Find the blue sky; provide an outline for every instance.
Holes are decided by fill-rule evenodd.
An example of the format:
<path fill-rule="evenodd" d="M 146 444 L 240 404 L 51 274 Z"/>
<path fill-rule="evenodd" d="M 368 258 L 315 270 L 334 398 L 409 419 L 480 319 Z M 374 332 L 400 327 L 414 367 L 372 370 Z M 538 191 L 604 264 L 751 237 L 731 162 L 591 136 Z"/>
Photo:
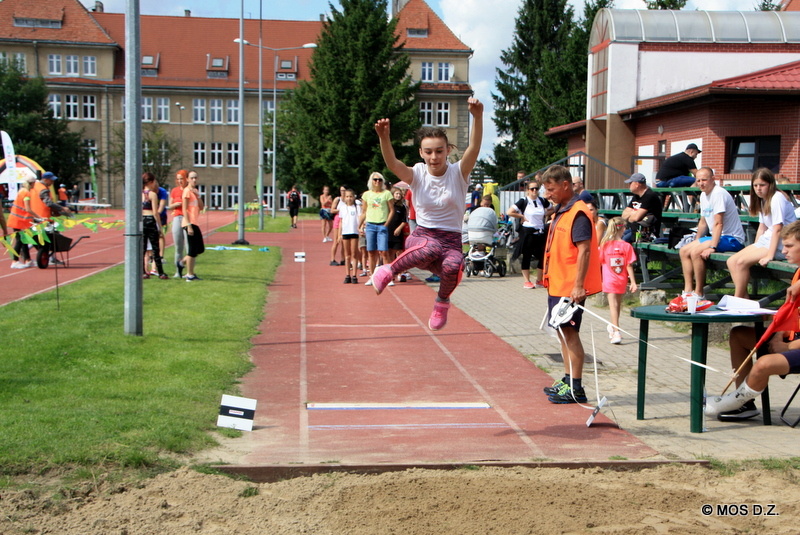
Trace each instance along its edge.
<path fill-rule="evenodd" d="M 493 145 L 498 141 L 492 120 L 492 103 L 491 94 L 494 89 L 495 69 L 501 66 L 499 60 L 500 52 L 510 46 L 514 29 L 514 21 L 522 0 L 491 0 L 491 9 L 487 9 L 487 0 L 426 0 L 430 6 L 465 44 L 473 49 L 475 53 L 470 63 L 470 81 L 477 97 L 486 104 L 485 133 L 482 145 L 481 157 L 491 155 Z M 170 15 L 183 16 L 186 9 L 191 10 L 192 16 L 207 17 L 239 18 L 242 6 L 241 0 L 182 0 L 175 2 L 166 2 L 162 0 L 140 0 L 140 13 L 151 15 Z M 317 20 L 320 14 L 329 12 L 329 2 L 325 0 L 262 0 L 264 19 L 301 20 Z M 689 0 L 685 9 L 724 10 L 752 11 L 759 0 Z M 244 17 L 249 18 L 259 18 L 259 0 L 244 0 Z M 125 12 L 126 0 L 103 0 L 105 12 Z M 644 9 L 644 0 L 615 0 L 615 7 L 629 9 Z M 583 12 L 583 0 L 569 0 L 579 15 Z M 95 5 L 94 0 L 80 0 L 90 11 Z M 332 4 L 338 7 L 339 3 L 333 0 Z"/>

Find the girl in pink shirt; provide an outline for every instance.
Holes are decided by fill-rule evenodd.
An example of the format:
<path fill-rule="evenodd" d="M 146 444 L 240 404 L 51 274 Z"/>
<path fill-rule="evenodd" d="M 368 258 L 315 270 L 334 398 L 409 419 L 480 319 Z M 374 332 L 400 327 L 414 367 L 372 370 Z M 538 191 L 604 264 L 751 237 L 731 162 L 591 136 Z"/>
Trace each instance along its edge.
<path fill-rule="evenodd" d="M 632 263 L 636 261 L 636 255 L 631 245 L 621 239 L 626 225 L 624 220 L 620 217 L 613 217 L 609 223 L 599 245 L 602 268 L 602 290 L 607 295 L 612 323 L 608 328 L 611 344 L 621 344 L 621 335 L 619 329 L 619 320 L 622 298 L 626 292 L 628 280 L 630 280 L 630 291 L 634 293 L 637 289 L 634 271 Z"/>

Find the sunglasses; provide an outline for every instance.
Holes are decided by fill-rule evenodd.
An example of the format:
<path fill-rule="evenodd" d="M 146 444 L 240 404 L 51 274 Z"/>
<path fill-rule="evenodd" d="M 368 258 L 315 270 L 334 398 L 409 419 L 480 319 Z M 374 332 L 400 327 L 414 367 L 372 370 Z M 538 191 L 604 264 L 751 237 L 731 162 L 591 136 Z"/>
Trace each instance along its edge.
<path fill-rule="evenodd" d="M 532 187 L 527 189 L 530 191 L 538 191 L 538 188 L 534 187 Z"/>
<path fill-rule="evenodd" d="M 375 178 L 371 179 L 374 181 L 378 181 L 383 182 L 383 179 L 379 178 Z"/>

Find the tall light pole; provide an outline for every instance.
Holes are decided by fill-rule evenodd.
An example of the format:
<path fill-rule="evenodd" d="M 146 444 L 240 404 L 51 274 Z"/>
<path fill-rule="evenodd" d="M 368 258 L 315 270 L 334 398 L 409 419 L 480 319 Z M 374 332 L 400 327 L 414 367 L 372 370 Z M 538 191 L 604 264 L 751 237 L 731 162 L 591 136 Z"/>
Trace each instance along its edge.
<path fill-rule="evenodd" d="M 245 238 L 245 200 L 244 189 L 245 185 L 244 174 L 244 154 L 245 156 L 244 143 L 245 139 L 244 132 L 244 44 L 244 0 L 241 0 L 241 5 L 239 27 L 239 100 L 240 119 L 238 129 L 239 157 L 238 180 L 238 237 L 232 244 L 245 245 L 250 245 Z"/>
<path fill-rule="evenodd" d="M 262 61 L 261 50 L 269 50 L 274 52 L 290 50 L 311 49 L 318 47 L 315 43 L 307 43 L 302 46 L 278 48 L 268 47 L 261 44 L 257 45 L 241 39 L 233 39 L 237 43 L 255 47 L 259 49 L 259 74 L 258 89 L 259 111 L 259 150 L 260 154 L 259 161 L 259 185 L 263 180 L 264 159 L 263 154 L 264 139 L 263 124 L 263 106 L 262 89 L 263 85 L 262 70 Z M 272 117 L 272 189 L 271 218 L 276 218 L 276 208 L 278 201 L 276 174 L 277 101 L 277 90 L 276 81 L 278 56 L 274 53 L 273 80 L 273 91 L 272 98 L 273 102 Z M 258 187 L 259 203 L 259 229 L 263 230 L 263 184 Z"/>

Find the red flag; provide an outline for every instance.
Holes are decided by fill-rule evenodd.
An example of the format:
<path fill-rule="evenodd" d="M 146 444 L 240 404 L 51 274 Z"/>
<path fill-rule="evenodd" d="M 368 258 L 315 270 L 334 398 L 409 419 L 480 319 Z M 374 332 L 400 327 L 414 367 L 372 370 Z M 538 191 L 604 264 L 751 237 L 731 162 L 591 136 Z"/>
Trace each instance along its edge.
<path fill-rule="evenodd" d="M 798 299 L 791 301 L 786 301 L 778 310 L 775 315 L 771 324 L 766 329 L 764 333 L 757 343 L 756 347 L 767 341 L 775 332 L 780 331 L 797 332 L 800 324 L 800 316 L 798 313 L 798 306 L 800 303 Z"/>

